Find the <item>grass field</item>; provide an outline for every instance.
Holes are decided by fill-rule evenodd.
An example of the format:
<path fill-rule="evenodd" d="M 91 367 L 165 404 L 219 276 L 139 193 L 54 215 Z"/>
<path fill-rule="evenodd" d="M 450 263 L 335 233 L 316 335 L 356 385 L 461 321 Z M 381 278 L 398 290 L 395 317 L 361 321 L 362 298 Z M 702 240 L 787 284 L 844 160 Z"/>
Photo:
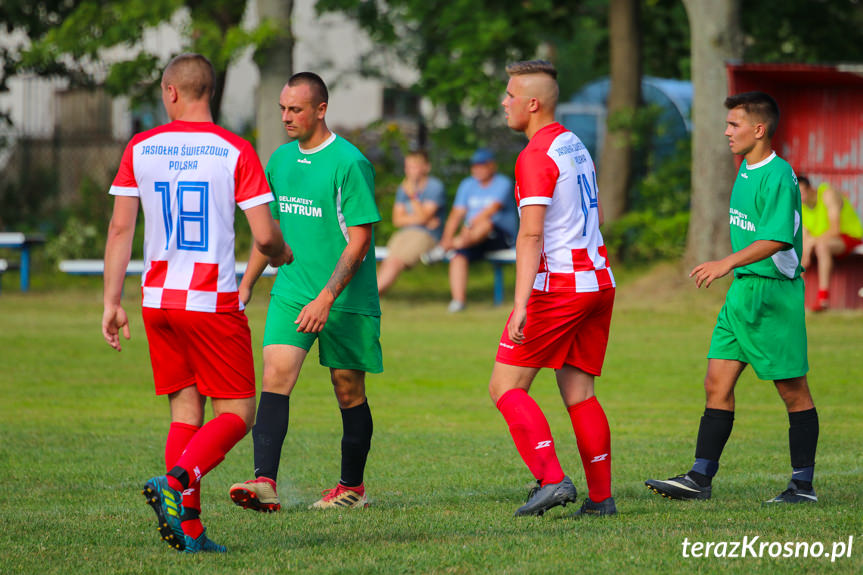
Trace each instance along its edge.
<path fill-rule="evenodd" d="M 759 503 L 783 490 L 789 474 L 786 415 L 773 386 L 747 371 L 738 386 L 735 428 L 723 458 L 712 501 L 685 503 L 664 500 L 648 492 L 642 482 L 649 477 L 664 478 L 689 468 L 703 402 L 702 380 L 709 337 L 727 283 L 698 292 L 669 267 L 644 277 L 622 274 L 604 375 L 596 385 L 612 428 L 614 491 L 620 514 L 612 519 L 568 519 L 574 507 L 558 508 L 539 518 L 512 518 L 532 478 L 519 458 L 502 419 L 488 398 L 486 388 L 496 346 L 508 309 L 491 307 L 489 272 L 476 277 L 468 311 L 456 317 L 446 314 L 445 268 L 440 266 L 409 273 L 383 303 L 384 374 L 368 378 L 368 393 L 375 420 L 375 434 L 366 477 L 372 507 L 363 512 L 312 512 L 305 508 L 338 479 L 340 420 L 325 369 L 308 360 L 293 396 L 291 422 L 278 485 L 285 510 L 269 516 L 235 508 L 226 495 L 229 484 L 252 477 L 252 442 L 247 436 L 203 482 L 204 521 L 213 539 L 229 547 L 227 556 L 184 556 L 158 540 L 153 514 L 138 491 L 146 479 L 162 472 L 162 451 L 168 423 L 167 400 L 154 397 L 135 280 L 125 287 L 134 336 L 119 355 L 103 343 L 100 333 L 101 293 L 97 282 L 82 278 L 53 290 L 50 278 L 37 281 L 34 293 L 18 294 L 7 277 L 0 308 L 0 573 L 648 573 L 701 572 L 764 573 L 863 572 L 863 419 L 859 416 L 863 398 L 863 315 L 833 312 L 809 317 L 810 382 L 822 422 L 815 482 L 821 501 L 816 505 L 764 509 Z M 828 558 L 725 558 L 684 558 L 683 541 L 742 542 L 757 536 L 760 542 L 821 542 L 830 554 L 834 542 L 853 540 L 850 557 Z M 571 427 L 549 372 L 539 376 L 532 393 L 548 416 L 562 463 L 583 497 L 587 491 Z M 262 284 L 248 311 L 258 360 L 267 296 Z"/>

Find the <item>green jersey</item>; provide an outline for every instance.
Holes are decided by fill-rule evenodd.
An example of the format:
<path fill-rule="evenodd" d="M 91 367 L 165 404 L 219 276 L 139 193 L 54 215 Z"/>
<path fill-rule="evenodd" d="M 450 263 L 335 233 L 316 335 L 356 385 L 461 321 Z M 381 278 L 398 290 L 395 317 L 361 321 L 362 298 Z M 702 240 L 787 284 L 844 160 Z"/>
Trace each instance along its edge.
<path fill-rule="evenodd" d="M 334 134 L 314 150 L 302 150 L 296 141 L 281 146 L 271 157 L 266 168 L 267 180 L 277 200 L 271 204 L 271 210 L 294 254 L 294 263 L 280 267 L 272 293 L 304 306 L 315 298 L 327 284 L 348 241 L 347 227 L 375 223 L 381 219 L 374 197 L 374 168 L 356 147 L 343 138 Z M 370 251 L 351 280 L 333 304 L 332 309 L 375 316 L 381 316 L 377 286 L 373 236 Z"/>
<path fill-rule="evenodd" d="M 802 252 L 801 198 L 796 177 L 790 165 L 773 152 L 767 159 L 751 166 L 744 160 L 741 166 L 732 190 L 729 212 L 730 220 L 730 237 L 733 251 L 738 252 L 758 240 L 770 240 L 789 244 L 789 248 L 778 252 L 771 257 L 735 269 L 735 276 L 754 275 L 777 279 L 795 279 L 801 275 L 800 257 Z"/>

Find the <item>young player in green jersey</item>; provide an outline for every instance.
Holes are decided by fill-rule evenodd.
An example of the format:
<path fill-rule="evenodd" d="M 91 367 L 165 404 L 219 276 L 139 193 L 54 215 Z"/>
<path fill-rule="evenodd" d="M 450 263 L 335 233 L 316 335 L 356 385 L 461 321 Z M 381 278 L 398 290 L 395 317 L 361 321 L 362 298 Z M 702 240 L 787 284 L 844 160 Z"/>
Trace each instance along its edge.
<path fill-rule="evenodd" d="M 269 160 L 265 173 L 276 200 L 270 206 L 285 238 L 296 243 L 294 266 L 281 266 L 273 288 L 264 335 L 264 377 L 256 421 L 253 431 L 255 479 L 230 487 L 231 500 L 242 507 L 268 512 L 281 508 L 275 487 L 281 451 L 288 426 L 289 398 L 310 347 L 318 339 L 320 364 L 329 367 L 333 386 L 341 411 L 343 426 L 340 482 L 311 507 L 318 508 L 367 506 L 363 476 L 373 430 L 372 418 L 365 393 L 365 373 L 381 373 L 380 320 L 372 225 L 381 219 L 374 198 L 374 169 L 368 160 L 351 144 L 328 129 L 325 120 L 328 102 L 327 87 L 317 75 L 307 72 L 293 75 L 282 91 L 279 102 L 286 131 L 294 141 L 279 148 Z M 252 288 L 267 263 L 254 249 L 240 287 L 240 299 L 248 302 Z"/>
<path fill-rule="evenodd" d="M 690 274 L 698 287 L 706 286 L 734 270 L 734 279 L 718 317 L 708 355 L 708 368 L 705 380 L 706 408 L 700 423 L 693 467 L 689 472 L 666 480 L 647 479 L 646 485 L 655 492 L 673 499 L 708 499 L 711 495 L 711 482 L 718 469 L 720 456 L 732 429 L 734 414 L 734 387 L 747 364 L 751 364 L 759 378 L 773 381 L 788 410 L 792 476 L 787 489 L 766 503 L 793 503 L 818 501 L 812 484 L 819 425 L 817 413 L 807 383 L 808 361 L 800 260 L 802 251 L 801 200 L 796 176 L 790 166 L 772 150 L 771 140 L 778 124 L 779 108 L 771 96 L 760 92 L 748 92 L 729 97 L 724 103 L 728 109 L 726 134 L 732 152 L 745 157 L 732 190 L 729 213 L 732 254 L 720 260 L 707 262 L 695 267 Z"/>

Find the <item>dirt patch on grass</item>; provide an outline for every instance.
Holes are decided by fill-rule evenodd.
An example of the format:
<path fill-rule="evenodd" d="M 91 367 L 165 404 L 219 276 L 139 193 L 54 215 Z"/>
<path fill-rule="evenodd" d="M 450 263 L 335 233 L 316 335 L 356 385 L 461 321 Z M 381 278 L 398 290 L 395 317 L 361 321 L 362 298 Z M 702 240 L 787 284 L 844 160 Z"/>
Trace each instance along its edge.
<path fill-rule="evenodd" d="M 661 263 L 632 278 L 626 278 L 619 287 L 616 296 L 615 307 L 660 309 L 685 307 L 706 308 L 715 308 L 721 305 L 731 281 L 730 276 L 716 281 L 708 288 L 696 288 L 694 281 L 688 275 L 690 270 L 684 268 L 680 263 Z"/>

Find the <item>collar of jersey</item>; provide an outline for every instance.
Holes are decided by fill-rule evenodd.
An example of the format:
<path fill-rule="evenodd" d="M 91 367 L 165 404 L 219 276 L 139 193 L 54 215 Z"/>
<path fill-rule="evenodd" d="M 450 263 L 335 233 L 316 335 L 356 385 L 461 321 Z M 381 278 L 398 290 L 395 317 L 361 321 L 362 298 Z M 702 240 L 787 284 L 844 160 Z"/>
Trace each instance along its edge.
<path fill-rule="evenodd" d="M 776 156 L 775 150 L 768 156 L 768 157 L 761 161 L 755 164 L 751 165 L 747 165 L 747 170 L 752 170 L 757 169 L 764 166 L 773 160 Z"/>
<path fill-rule="evenodd" d="M 298 145 L 299 151 L 304 154 L 313 154 L 318 152 L 322 150 L 332 143 L 336 138 L 336 134 L 331 132 L 331 135 L 322 143 L 318 146 L 314 148 L 310 149 L 304 149 Z"/>

